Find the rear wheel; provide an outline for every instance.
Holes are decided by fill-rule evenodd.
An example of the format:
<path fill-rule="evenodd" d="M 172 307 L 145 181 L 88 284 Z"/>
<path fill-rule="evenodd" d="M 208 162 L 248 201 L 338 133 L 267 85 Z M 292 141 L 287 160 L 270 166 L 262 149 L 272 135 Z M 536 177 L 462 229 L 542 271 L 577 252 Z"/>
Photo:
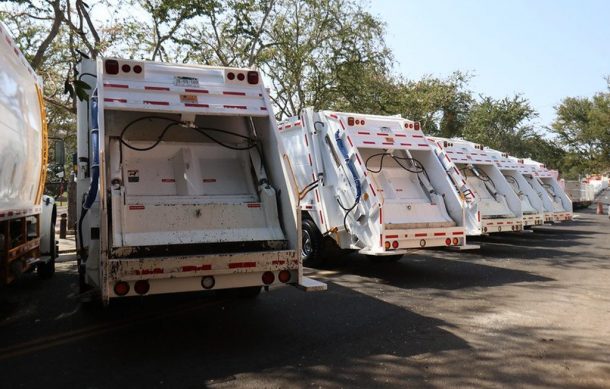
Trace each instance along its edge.
<path fill-rule="evenodd" d="M 317 267 L 321 265 L 323 261 L 322 256 L 323 238 L 314 222 L 310 219 L 302 219 L 302 257 L 304 265 L 310 267 Z"/>
<path fill-rule="evenodd" d="M 403 256 L 402 254 L 398 255 L 378 256 L 369 255 L 367 256 L 369 260 L 375 263 L 391 263 L 399 261 Z"/>

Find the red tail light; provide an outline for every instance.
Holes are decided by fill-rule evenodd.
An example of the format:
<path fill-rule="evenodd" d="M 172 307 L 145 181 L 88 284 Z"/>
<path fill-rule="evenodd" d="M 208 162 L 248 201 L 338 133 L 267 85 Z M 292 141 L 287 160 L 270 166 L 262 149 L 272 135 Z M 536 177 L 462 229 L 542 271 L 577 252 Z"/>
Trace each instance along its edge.
<path fill-rule="evenodd" d="M 361 125 L 365 125 L 365 120 L 361 120 Z"/>
<path fill-rule="evenodd" d="M 230 71 L 227 75 L 227 78 L 230 80 L 234 80 L 235 78 L 235 74 L 231 72 Z"/>
<path fill-rule="evenodd" d="M 348 124 L 349 126 L 353 126 L 355 122 L 355 119 L 352 117 L 348 117 Z"/>
<path fill-rule="evenodd" d="M 459 241 L 459 239 L 457 238 L 453 238 L 453 245 L 458 245 Z"/>
<path fill-rule="evenodd" d="M 278 277 L 279 281 L 283 283 L 287 283 L 290 279 L 291 277 L 291 273 L 287 270 L 283 270 L 279 272 Z"/>
<path fill-rule="evenodd" d="M 255 85 L 259 83 L 259 73 L 255 71 L 249 71 L 247 75 L 247 82 L 250 84 Z"/>
<path fill-rule="evenodd" d="M 123 66 L 122 64 L 121 70 L 126 73 L 127 73 L 131 71 L 131 66 L 128 64 L 124 64 Z"/>
<path fill-rule="evenodd" d="M 451 245 L 451 238 L 446 238 L 445 243 L 447 246 Z"/>
<path fill-rule="evenodd" d="M 275 275 L 270 271 L 266 271 L 268 272 L 264 272 L 262 276 L 262 281 L 265 285 L 269 285 L 273 283 L 275 280 Z"/>
<path fill-rule="evenodd" d="M 129 293 L 130 287 L 128 283 L 124 281 L 120 281 L 115 284 L 114 289 L 115 294 L 119 296 L 124 296 Z"/>
<path fill-rule="evenodd" d="M 397 249 L 399 246 L 399 242 L 397 241 L 393 241 L 392 243 L 392 247 L 395 249 Z"/>
<path fill-rule="evenodd" d="M 426 245 L 426 240 L 422 239 L 421 241 L 420 239 L 420 245 L 421 247 L 425 247 Z"/>
<path fill-rule="evenodd" d="M 133 68 L 134 73 L 139 74 L 141 73 L 143 69 L 142 66 L 138 65 L 135 65 Z"/>
<path fill-rule="evenodd" d="M 243 73 L 239 73 L 237 74 L 237 78 L 239 81 L 243 81 L 245 78 L 244 74 Z"/>
<path fill-rule="evenodd" d="M 147 294 L 150 289 L 150 285 L 148 281 L 146 280 L 139 280 L 135 282 L 134 287 L 134 291 L 139 294 L 142 295 Z"/>
<path fill-rule="evenodd" d="M 420 128 L 420 123 L 418 122 L 417 121 L 414 125 L 414 129 L 417 130 L 421 129 Z"/>
<path fill-rule="evenodd" d="M 105 63 L 105 70 L 106 74 L 115 75 L 119 73 L 119 65 L 118 61 L 114 60 L 106 60 Z"/>
<path fill-rule="evenodd" d="M 385 241 L 384 246 L 386 250 L 389 250 L 391 247 L 391 243 L 389 241 Z"/>

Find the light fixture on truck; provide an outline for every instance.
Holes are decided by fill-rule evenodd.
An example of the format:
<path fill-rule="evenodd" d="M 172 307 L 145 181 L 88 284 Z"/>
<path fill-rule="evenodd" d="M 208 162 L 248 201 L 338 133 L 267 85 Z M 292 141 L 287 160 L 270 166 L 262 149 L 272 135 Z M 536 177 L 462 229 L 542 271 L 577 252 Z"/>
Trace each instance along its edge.
<path fill-rule="evenodd" d="M 106 74 L 115 75 L 119 73 L 119 64 L 117 60 L 112 60 L 110 59 L 105 61 L 104 65 L 105 71 Z"/>
<path fill-rule="evenodd" d="M 202 287 L 205 289 L 210 289 L 214 287 L 215 285 L 215 280 L 213 276 L 206 276 L 202 278 L 201 283 Z"/>
<path fill-rule="evenodd" d="M 247 75 L 247 80 L 249 84 L 255 85 L 259 83 L 259 76 L 258 72 L 254 71 L 249 71 Z"/>
<path fill-rule="evenodd" d="M 150 285 L 148 281 L 146 280 L 139 280 L 135 282 L 134 287 L 134 291 L 139 294 L 142 295 L 147 294 L 150 289 Z"/>
<path fill-rule="evenodd" d="M 263 273 L 262 277 L 262 281 L 265 285 L 269 285 L 273 283 L 275 280 L 275 276 L 272 271 L 267 271 Z"/>
<path fill-rule="evenodd" d="M 130 288 L 129 283 L 128 283 L 124 281 L 120 281 L 116 283 L 114 287 L 114 291 L 117 296 L 124 296 L 129 293 Z"/>

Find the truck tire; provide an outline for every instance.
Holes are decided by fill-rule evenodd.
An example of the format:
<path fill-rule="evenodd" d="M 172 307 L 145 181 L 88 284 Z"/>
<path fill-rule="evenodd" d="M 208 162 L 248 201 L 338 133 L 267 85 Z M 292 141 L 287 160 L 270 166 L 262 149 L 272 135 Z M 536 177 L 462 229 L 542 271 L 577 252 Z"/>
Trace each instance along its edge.
<path fill-rule="evenodd" d="M 375 263 L 391 263 L 399 261 L 403 256 L 404 255 L 401 254 L 397 255 L 381 256 L 367 255 L 367 256 L 369 260 Z"/>
<path fill-rule="evenodd" d="M 57 248 L 55 238 L 56 211 L 57 210 L 53 209 L 50 231 L 49 240 L 51 246 L 49 252 L 51 258 L 45 263 L 38 264 L 37 268 L 37 272 L 38 276 L 42 279 L 49 279 L 54 275 L 55 271 L 55 260 L 57 256 Z"/>
<path fill-rule="evenodd" d="M 302 219 L 302 255 L 303 265 L 309 267 L 317 267 L 323 264 L 323 238 L 314 222 L 310 219 Z"/>

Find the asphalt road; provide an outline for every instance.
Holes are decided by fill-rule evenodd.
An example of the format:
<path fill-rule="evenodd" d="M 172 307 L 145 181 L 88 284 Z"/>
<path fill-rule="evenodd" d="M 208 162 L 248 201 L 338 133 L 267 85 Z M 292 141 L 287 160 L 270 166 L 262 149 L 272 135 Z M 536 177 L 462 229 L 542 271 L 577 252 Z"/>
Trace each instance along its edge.
<path fill-rule="evenodd" d="M 496 235 L 480 240 L 482 249 L 472 252 L 421 251 L 392 264 L 375 264 L 357 255 L 336 262 L 327 270 L 312 270 L 313 275 L 329 283 L 328 292 L 305 293 L 291 287 L 279 287 L 252 300 L 230 300 L 202 294 L 188 294 L 121 300 L 104 310 L 82 309 L 77 301 L 75 264 L 71 261 L 60 263 L 55 278 L 44 282 L 32 276 L 9 288 L 0 289 L 0 387 L 65 388 L 168 387 L 172 388 L 277 387 L 587 387 L 610 387 L 610 219 L 585 211 L 573 222 L 539 228 L 533 233 Z"/>

